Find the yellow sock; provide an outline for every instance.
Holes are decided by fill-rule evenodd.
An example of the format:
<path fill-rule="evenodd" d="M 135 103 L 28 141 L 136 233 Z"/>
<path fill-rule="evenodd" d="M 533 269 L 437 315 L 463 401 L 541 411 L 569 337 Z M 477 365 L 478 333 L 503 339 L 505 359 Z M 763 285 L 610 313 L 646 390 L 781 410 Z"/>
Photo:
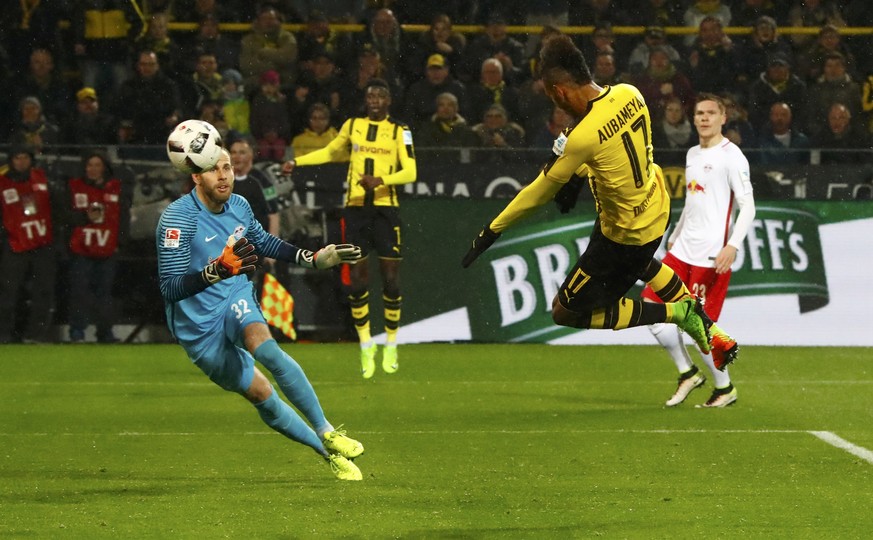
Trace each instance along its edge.
<path fill-rule="evenodd" d="M 401 313 L 402 296 L 393 298 L 383 294 L 384 312 L 386 338 L 386 342 L 390 344 L 396 343 L 397 333 L 398 333 Z"/>
<path fill-rule="evenodd" d="M 648 282 L 655 294 L 664 302 L 675 302 L 685 297 L 690 295 L 690 291 L 672 269 L 665 264 L 661 264 L 660 268 L 657 272 Z"/>
<path fill-rule="evenodd" d="M 348 298 L 350 303 L 352 318 L 361 343 L 365 343 L 370 341 L 371 337 L 369 319 L 369 306 L 368 302 L 369 296 L 369 292 L 365 291 L 358 294 L 351 293 Z"/>

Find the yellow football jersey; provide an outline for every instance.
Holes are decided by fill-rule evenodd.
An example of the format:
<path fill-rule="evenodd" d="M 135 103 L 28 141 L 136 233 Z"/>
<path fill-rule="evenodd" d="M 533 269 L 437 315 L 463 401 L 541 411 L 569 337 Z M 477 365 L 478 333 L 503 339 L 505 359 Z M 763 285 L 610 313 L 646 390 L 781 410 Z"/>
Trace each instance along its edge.
<path fill-rule="evenodd" d="M 321 164 L 333 161 L 350 161 L 347 177 L 348 188 L 346 192 L 345 206 L 398 206 L 396 186 L 415 181 L 417 174 L 412 135 L 408 127 L 389 118 L 376 122 L 363 118 L 350 118 L 343 124 L 337 136 L 326 147 L 296 158 L 295 163 L 300 166 Z M 368 192 L 359 185 L 360 177 L 366 174 L 382 178 L 384 184 Z"/>

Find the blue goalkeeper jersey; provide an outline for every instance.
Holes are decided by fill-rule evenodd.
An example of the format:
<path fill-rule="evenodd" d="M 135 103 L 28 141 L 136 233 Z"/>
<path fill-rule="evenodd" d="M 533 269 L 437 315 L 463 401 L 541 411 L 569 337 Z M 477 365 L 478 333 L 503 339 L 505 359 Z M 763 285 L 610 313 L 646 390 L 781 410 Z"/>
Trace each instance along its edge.
<path fill-rule="evenodd" d="M 219 256 L 231 235 L 238 239 L 244 236 L 255 246 L 256 252 L 264 257 L 295 260 L 298 249 L 265 231 L 255 218 L 247 199 L 233 193 L 219 214 L 211 212 L 198 199 L 193 191 L 169 205 L 162 214 L 156 232 L 156 241 L 160 288 L 164 303 L 169 329 L 181 343 L 196 341 L 200 336 L 223 330 L 224 318 L 231 301 L 241 289 L 253 287 L 246 275 L 238 275 L 205 287 L 205 281 L 192 279 L 192 274 L 198 276 L 208 263 Z M 196 290 L 192 290 L 192 282 L 196 284 Z"/>

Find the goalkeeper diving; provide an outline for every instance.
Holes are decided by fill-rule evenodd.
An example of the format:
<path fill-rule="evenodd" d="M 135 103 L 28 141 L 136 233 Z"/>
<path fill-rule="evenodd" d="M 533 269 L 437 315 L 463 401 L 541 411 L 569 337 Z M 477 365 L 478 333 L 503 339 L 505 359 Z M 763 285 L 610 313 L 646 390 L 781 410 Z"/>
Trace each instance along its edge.
<path fill-rule="evenodd" d="M 352 460 L 363 453 L 364 447 L 327 420 L 314 390 L 300 366 L 274 341 L 257 301 L 253 285 L 247 276 L 256 270 L 258 255 L 295 263 L 306 268 L 327 269 L 342 263 L 355 263 L 361 256 L 360 248 L 351 244 L 328 245 L 315 252 L 302 249 L 266 232 L 255 218 L 247 199 L 233 193 L 234 175 L 228 152 L 224 151 L 215 168 L 192 176 L 194 189 L 168 206 L 161 216 L 156 232 L 159 278 L 169 328 L 195 365 L 223 389 L 240 394 L 253 404 L 261 418 L 268 426 L 290 439 L 308 446 L 324 458 L 337 478 L 343 480 L 362 480 L 362 474 Z M 255 365 L 255 360 L 270 372 L 284 395 L 304 417 L 306 421 L 280 397 L 266 376 Z"/>

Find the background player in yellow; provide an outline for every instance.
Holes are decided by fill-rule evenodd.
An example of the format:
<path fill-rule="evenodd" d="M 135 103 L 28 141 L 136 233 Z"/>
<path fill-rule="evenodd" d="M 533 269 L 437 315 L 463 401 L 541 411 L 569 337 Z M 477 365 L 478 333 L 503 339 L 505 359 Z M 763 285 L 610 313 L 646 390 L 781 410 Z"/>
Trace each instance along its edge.
<path fill-rule="evenodd" d="M 712 351 L 716 366 L 720 369 L 735 359 L 738 348 L 735 341 L 714 325 L 672 269 L 653 258 L 668 224 L 669 200 L 661 170 L 653 161 L 650 113 L 641 94 L 635 87 L 625 84 L 603 87 L 594 83 L 584 57 L 567 35 L 550 38 L 542 48 L 540 67 L 546 93 L 552 101 L 575 117 L 575 124 L 555 140 L 552 157 L 535 180 L 521 191 L 494 220 L 480 232 L 461 263 L 465 268 L 498 239 L 503 230 L 556 196 L 574 201 L 580 186 L 580 178 L 588 177 L 598 215 L 588 247 L 571 269 L 553 301 L 552 316 L 556 324 L 577 328 L 619 329 L 662 322 L 675 323 L 693 338 L 704 353 Z M 648 283 L 665 304 L 646 303 L 624 296 L 639 278 Z"/>
<path fill-rule="evenodd" d="M 336 161 L 350 160 L 343 216 L 345 240 L 361 246 L 365 260 L 351 267 L 351 287 L 349 297 L 352 315 L 361 345 L 361 364 L 363 378 L 371 378 L 375 372 L 376 345 L 371 336 L 369 321 L 369 264 L 366 260 L 371 250 L 378 255 L 381 275 L 386 336 L 386 344 L 383 350 L 382 367 L 387 374 L 398 370 L 397 338 L 402 302 L 399 277 L 402 241 L 397 186 L 416 181 L 417 171 L 411 132 L 407 126 L 388 117 L 391 97 L 388 85 L 383 79 L 373 79 L 368 84 L 365 96 L 367 117 L 347 119 L 336 138 L 324 148 L 283 163 L 282 172 L 289 175 L 296 166 L 315 165 Z"/>

